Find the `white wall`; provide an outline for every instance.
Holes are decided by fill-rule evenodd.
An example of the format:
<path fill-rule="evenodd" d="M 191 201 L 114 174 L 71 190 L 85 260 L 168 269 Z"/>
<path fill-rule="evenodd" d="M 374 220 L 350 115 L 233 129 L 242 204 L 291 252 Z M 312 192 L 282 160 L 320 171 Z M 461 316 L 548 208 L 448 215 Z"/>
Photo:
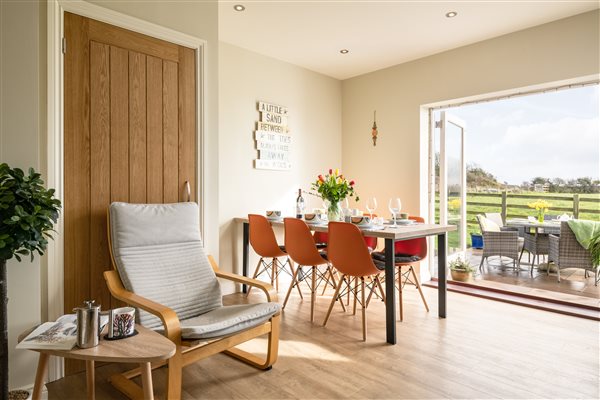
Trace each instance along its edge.
<path fill-rule="evenodd" d="M 241 272 L 241 248 L 239 244 L 241 228 L 232 223 L 232 218 L 254 213 L 262 214 L 269 209 L 279 209 L 287 216 L 293 215 L 298 188 L 308 190 L 318 174 L 341 165 L 341 81 L 225 43 L 221 42 L 219 52 L 219 193 L 220 263 L 222 268 L 229 271 Z M 291 157 L 292 169 L 288 171 L 274 171 L 253 169 L 253 161 L 257 156 L 253 134 L 258 120 L 257 101 L 264 101 L 285 106 L 289 108 L 289 127 L 293 142 Z M 314 198 L 304 195 L 308 208 L 321 207 L 321 202 Z M 250 268 L 252 273 L 257 262 L 251 259 Z"/>
<path fill-rule="evenodd" d="M 43 156 L 40 148 L 41 138 L 44 128 L 45 102 L 43 96 L 45 92 L 45 81 L 40 61 L 45 55 L 45 23 L 45 7 L 34 1 L 25 2 L 0 2 L 0 83 L 0 162 L 6 162 L 11 166 L 26 169 L 33 166 L 37 171 L 42 170 Z M 15 349 L 17 335 L 34 325 L 40 323 L 41 279 L 41 261 L 38 256 L 33 262 L 25 261 L 18 263 L 13 259 L 8 262 L 8 296 L 9 360 L 10 388 L 21 387 L 33 382 L 37 355 L 30 351 Z"/>
<path fill-rule="evenodd" d="M 363 198 L 373 195 L 378 197 L 385 215 L 388 197 L 401 196 L 405 211 L 426 216 L 426 199 L 420 193 L 421 178 L 426 178 L 426 141 L 421 140 L 420 106 L 426 104 L 591 75 L 599 73 L 599 11 L 594 11 L 463 47 L 343 81 L 343 166 L 347 174 L 356 178 L 358 190 Z M 377 148 L 371 145 L 371 130 L 373 110 L 377 110 L 379 137 Z"/>

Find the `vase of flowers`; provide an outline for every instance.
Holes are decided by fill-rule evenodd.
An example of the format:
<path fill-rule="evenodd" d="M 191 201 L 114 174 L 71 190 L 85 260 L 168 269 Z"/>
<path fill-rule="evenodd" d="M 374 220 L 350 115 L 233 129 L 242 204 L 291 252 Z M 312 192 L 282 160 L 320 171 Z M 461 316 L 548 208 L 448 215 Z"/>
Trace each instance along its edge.
<path fill-rule="evenodd" d="M 536 210 L 537 212 L 537 219 L 539 223 L 543 223 L 545 214 L 548 210 L 551 205 L 551 204 L 544 200 L 538 200 L 534 201 L 536 202 L 528 203 L 528 207 Z"/>
<path fill-rule="evenodd" d="M 318 175 L 317 180 L 312 183 L 312 189 L 317 191 L 320 196 L 328 203 L 328 217 L 329 221 L 341 221 L 341 211 L 340 202 L 347 198 L 352 198 L 353 196 L 357 202 L 359 198 L 354 189 L 355 183 L 353 179 L 349 181 L 340 173 L 339 169 L 329 169 L 328 174 L 324 175 Z"/>

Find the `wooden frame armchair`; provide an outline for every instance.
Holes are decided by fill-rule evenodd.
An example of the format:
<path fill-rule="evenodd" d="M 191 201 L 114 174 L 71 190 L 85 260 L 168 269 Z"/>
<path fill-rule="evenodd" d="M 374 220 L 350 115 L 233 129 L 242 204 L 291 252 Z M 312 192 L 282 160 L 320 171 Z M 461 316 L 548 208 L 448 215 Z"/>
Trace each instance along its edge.
<path fill-rule="evenodd" d="M 113 241 L 138 241 L 127 236 L 132 233 L 146 232 L 145 237 L 150 238 L 165 236 L 177 237 L 191 226 L 191 231 L 186 233 L 188 239 L 197 235 L 199 241 L 198 211 L 196 203 L 183 203 L 164 205 L 138 205 L 114 202 L 109 208 L 109 246 L 114 270 L 105 271 L 104 275 L 108 288 L 114 297 L 140 310 L 138 316 L 142 325 L 163 330 L 165 335 L 176 345 L 176 354 L 165 362 L 153 364 L 152 369 L 168 364 L 166 399 L 181 399 L 182 367 L 222 352 L 257 368 L 267 370 L 277 361 L 280 321 L 280 306 L 277 302 L 277 293 L 270 284 L 219 270 L 212 256 L 205 256 L 200 243 L 183 241 L 185 247 L 193 246 L 192 262 L 194 269 L 199 269 L 202 276 L 198 284 L 203 284 L 205 289 L 200 295 L 192 298 L 202 303 L 207 290 L 221 297 L 217 277 L 262 289 L 269 302 L 231 306 L 223 306 L 220 300 L 214 300 L 217 306 L 203 314 L 191 313 L 189 309 L 181 309 L 181 305 L 168 296 L 170 290 L 162 291 L 168 295 L 164 305 L 154 299 L 161 298 L 161 293 L 154 294 L 156 288 L 150 288 L 151 296 L 144 296 L 136 293 L 135 287 L 140 287 L 139 278 L 149 274 L 136 275 L 134 262 L 132 266 L 131 254 L 125 256 L 125 248 L 121 254 Z M 140 368 L 114 375 L 110 379 L 113 386 L 130 398 L 143 399 L 142 389 L 130 379 L 140 375 Z M 263 335 L 268 335 L 266 358 L 261 358 L 234 346 Z M 124 211 L 136 216 L 127 215 L 127 224 L 141 222 L 141 228 L 135 229 L 123 226 L 115 228 L 110 215 Z M 185 297 L 175 288 L 180 283 L 160 282 L 161 287 L 166 287 L 177 294 L 177 298 Z M 171 232 L 163 225 L 174 214 L 181 214 L 174 217 L 176 229 Z M 145 242 L 143 248 L 151 252 L 156 240 L 146 239 L 152 242 L 149 247 Z M 160 260 L 152 265 L 142 265 L 146 269 L 160 264 Z M 203 317 L 209 315 L 204 321 L 207 325 L 202 325 Z M 173 249 L 173 242 L 166 246 Z M 128 291 L 126 285 L 135 288 Z M 176 249 L 178 255 L 182 249 Z M 181 269 L 181 261 L 177 267 Z M 215 327 L 215 319 L 219 326 Z M 184 275 L 189 276 L 189 270 Z M 160 215 L 156 215 L 157 208 Z M 152 257 L 157 257 L 155 252 Z"/>

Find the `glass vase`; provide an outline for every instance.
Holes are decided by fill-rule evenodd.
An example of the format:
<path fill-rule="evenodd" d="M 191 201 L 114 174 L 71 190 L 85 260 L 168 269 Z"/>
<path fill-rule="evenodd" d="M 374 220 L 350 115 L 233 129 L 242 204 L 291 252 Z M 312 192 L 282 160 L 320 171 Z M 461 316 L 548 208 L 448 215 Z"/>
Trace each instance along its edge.
<path fill-rule="evenodd" d="M 543 223 L 544 221 L 544 212 L 543 210 L 539 210 L 538 212 L 537 219 L 539 223 Z"/>
<path fill-rule="evenodd" d="M 341 221 L 342 219 L 341 211 L 341 207 L 339 202 L 329 201 L 327 212 L 329 222 L 330 221 Z"/>

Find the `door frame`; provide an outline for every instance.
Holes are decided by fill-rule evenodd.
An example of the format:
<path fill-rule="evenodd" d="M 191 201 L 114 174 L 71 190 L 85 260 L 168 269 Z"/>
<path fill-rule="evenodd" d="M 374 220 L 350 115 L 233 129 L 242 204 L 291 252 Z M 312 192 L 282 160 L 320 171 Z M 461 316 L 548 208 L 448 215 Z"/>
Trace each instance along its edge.
<path fill-rule="evenodd" d="M 69 12 L 193 49 L 196 55 L 196 134 L 197 138 L 196 159 L 196 195 L 200 209 L 200 229 L 206 247 L 205 223 L 206 217 L 204 201 L 207 156 L 205 142 L 206 104 L 206 50 L 207 42 L 202 39 L 83 1 L 53 0 L 47 3 L 47 152 L 47 185 L 56 189 L 55 196 L 64 203 L 64 97 L 63 88 L 64 58 L 62 53 L 64 25 L 64 13 Z M 64 306 L 64 220 L 60 217 L 55 229 L 54 240 L 49 241 L 47 253 L 47 291 L 42 290 L 42 320 L 53 320 L 63 314 Z M 64 360 L 59 357 L 51 357 L 48 380 L 50 381 L 64 377 Z"/>

